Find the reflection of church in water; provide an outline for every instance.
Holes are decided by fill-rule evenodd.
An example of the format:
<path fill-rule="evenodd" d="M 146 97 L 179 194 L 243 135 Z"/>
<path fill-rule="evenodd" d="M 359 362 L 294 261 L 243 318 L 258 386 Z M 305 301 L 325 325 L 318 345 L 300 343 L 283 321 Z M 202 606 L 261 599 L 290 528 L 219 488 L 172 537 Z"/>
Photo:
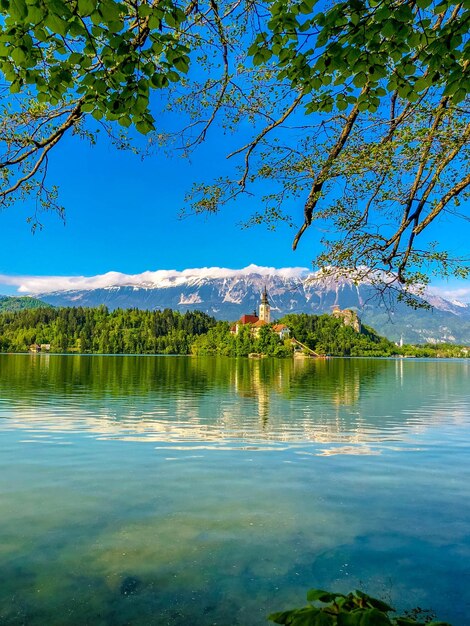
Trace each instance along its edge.
<path fill-rule="evenodd" d="M 329 380 L 330 362 L 321 359 L 303 360 L 263 360 L 240 360 L 234 368 L 232 382 L 234 390 L 240 397 L 253 402 L 252 406 L 264 431 L 270 423 L 274 429 L 289 430 L 292 421 L 285 422 L 285 414 L 279 402 L 281 398 L 289 401 L 306 393 L 311 394 L 311 403 L 303 410 L 301 415 L 297 415 L 312 438 L 318 440 L 322 439 L 317 430 L 322 430 L 322 419 L 318 420 L 318 416 L 313 408 L 317 401 L 329 407 L 329 419 L 338 420 L 338 429 L 342 428 L 341 424 L 344 418 L 343 408 L 355 406 L 360 400 L 360 373 L 356 370 L 347 373 L 340 367 L 335 367 L 335 372 L 331 379 L 331 387 L 325 389 L 323 385 L 318 385 L 318 381 Z M 330 425 L 328 430 L 337 431 Z M 306 380 L 311 382 L 305 386 Z"/>
<path fill-rule="evenodd" d="M 235 368 L 234 375 L 233 384 L 235 392 L 242 398 L 253 400 L 255 402 L 256 412 L 264 429 L 267 426 L 270 415 L 271 395 L 273 393 L 281 394 L 285 386 L 284 373 L 281 367 L 275 376 L 271 376 L 267 371 L 268 362 L 263 360 L 247 361 L 240 362 L 241 367 Z"/>

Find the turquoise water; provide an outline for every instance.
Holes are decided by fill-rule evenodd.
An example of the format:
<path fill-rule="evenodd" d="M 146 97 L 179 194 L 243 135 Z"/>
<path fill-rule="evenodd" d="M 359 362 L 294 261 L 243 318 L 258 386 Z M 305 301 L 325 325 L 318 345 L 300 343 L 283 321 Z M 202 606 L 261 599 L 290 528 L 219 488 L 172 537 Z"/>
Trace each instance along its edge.
<path fill-rule="evenodd" d="M 347 591 L 358 586 L 404 609 L 420 605 L 459 626 L 470 623 L 470 422 L 470 361 L 368 360 L 289 361 L 166 357 L 0 355 L 0 624 L 55 625 L 262 625 L 269 612 L 303 604 L 306 590 L 313 586 Z"/>

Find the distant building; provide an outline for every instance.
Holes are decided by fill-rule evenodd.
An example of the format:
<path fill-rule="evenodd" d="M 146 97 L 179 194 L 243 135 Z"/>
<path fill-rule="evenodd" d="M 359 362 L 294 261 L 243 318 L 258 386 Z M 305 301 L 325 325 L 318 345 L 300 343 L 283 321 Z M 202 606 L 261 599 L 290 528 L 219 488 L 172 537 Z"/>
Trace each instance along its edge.
<path fill-rule="evenodd" d="M 258 321 L 251 325 L 251 331 L 256 337 L 259 334 L 261 327 L 268 325 L 268 323 L 262 319 L 258 319 Z"/>
<path fill-rule="evenodd" d="M 361 321 L 356 312 L 350 309 L 341 310 L 338 305 L 334 305 L 332 312 L 332 316 L 343 321 L 343 324 L 347 326 L 351 326 L 356 332 L 361 333 Z"/>
<path fill-rule="evenodd" d="M 29 350 L 31 352 L 33 352 L 50 351 L 51 345 L 49 344 L 38 344 L 34 343 L 30 345 Z"/>
<path fill-rule="evenodd" d="M 266 286 L 265 287 L 262 296 L 261 302 L 259 308 L 259 319 L 267 324 L 271 323 L 270 322 L 270 305 L 268 300 Z"/>
<path fill-rule="evenodd" d="M 272 329 L 273 331 L 274 332 L 278 334 L 281 340 L 283 340 L 289 337 L 290 335 L 290 328 L 289 328 L 284 324 L 275 324 Z"/>
<path fill-rule="evenodd" d="M 237 335 L 241 326 L 248 325 L 252 325 L 259 321 L 259 318 L 255 310 L 252 315 L 246 314 L 241 316 L 240 320 L 233 325 L 230 330 L 231 333 Z"/>
<path fill-rule="evenodd" d="M 230 332 L 236 335 L 238 334 L 241 326 L 250 325 L 250 328 L 253 335 L 258 336 L 261 327 L 271 324 L 270 306 L 266 286 L 261 295 L 261 299 L 259 307 L 259 315 L 254 311 L 253 315 L 244 315 L 231 327 Z M 272 331 L 279 335 L 282 340 L 290 335 L 290 330 L 285 324 L 277 324 L 272 327 Z"/>
<path fill-rule="evenodd" d="M 256 311 L 251 315 L 246 315 L 246 314 L 241 317 L 239 323 L 243 325 L 244 324 L 252 324 L 256 323 L 259 319 L 258 314 L 257 316 Z"/>

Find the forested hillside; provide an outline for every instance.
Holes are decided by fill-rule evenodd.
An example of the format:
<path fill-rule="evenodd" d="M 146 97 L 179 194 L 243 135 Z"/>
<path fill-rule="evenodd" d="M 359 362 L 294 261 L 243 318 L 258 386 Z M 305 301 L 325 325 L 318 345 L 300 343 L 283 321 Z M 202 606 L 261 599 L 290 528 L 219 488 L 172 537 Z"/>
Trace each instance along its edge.
<path fill-rule="evenodd" d="M 196 311 L 183 314 L 167 309 L 163 311 L 145 311 L 134 309 L 109 311 L 105 306 L 94 308 L 43 308 L 0 314 L 0 351 L 26 352 L 33 343 L 49 343 L 53 352 L 107 353 L 178 354 L 190 353 L 192 344 L 197 336 L 208 331 L 215 323 L 214 319 L 203 313 Z"/>
<path fill-rule="evenodd" d="M 385 338 L 381 337 L 371 329 L 364 327 L 360 334 L 351 327 L 344 325 L 342 321 L 330 315 L 289 314 L 279 320 L 291 329 L 291 335 L 311 349 L 322 355 L 347 356 L 390 356 L 399 352 L 397 346 Z M 208 333 L 197 338 L 193 346 L 193 351 L 197 354 L 237 356 L 245 356 L 252 352 L 262 353 L 274 356 L 288 356 L 291 352 L 289 341 L 285 342 L 280 340 L 278 335 L 272 332 L 269 327 L 262 327 L 257 338 L 252 336 L 248 327 L 242 327 L 238 335 L 232 335 L 229 330 L 229 324 L 225 322 L 218 322 Z"/>
<path fill-rule="evenodd" d="M 281 340 L 269 324 L 261 327 L 257 336 L 253 335 L 249 326 L 242 326 L 238 335 L 231 334 L 229 322 L 220 322 L 200 311 L 181 313 L 168 309 L 161 311 L 145 311 L 137 309 L 118 309 L 111 312 L 104 305 L 96 308 L 42 308 L 0 313 L 0 352 L 27 352 L 32 344 L 50 344 L 51 352 L 93 353 L 112 354 L 192 354 L 199 355 L 244 356 L 254 353 L 277 357 L 289 357 L 294 349 L 290 339 Z M 398 355 L 430 357 L 440 356 L 469 357 L 470 349 L 452 345 L 406 346 L 399 347 L 364 325 L 360 333 L 331 315 L 290 314 L 279 320 L 290 328 L 292 337 L 321 355 L 386 357 Z"/>
<path fill-rule="evenodd" d="M 0 312 L 9 311 L 16 311 L 26 309 L 36 308 L 43 307 L 49 307 L 52 306 L 36 298 L 31 297 L 27 296 L 0 296 Z"/>

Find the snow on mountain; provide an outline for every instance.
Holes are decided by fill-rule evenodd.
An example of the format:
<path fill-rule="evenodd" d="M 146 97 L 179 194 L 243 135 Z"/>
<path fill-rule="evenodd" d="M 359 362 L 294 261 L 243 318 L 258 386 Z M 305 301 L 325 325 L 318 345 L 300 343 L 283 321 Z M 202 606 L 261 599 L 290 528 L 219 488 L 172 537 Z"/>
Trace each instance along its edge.
<path fill-rule="evenodd" d="M 261 277 L 278 277 L 285 280 L 300 278 L 309 274 L 308 268 L 299 267 L 277 268 L 257 266 L 253 264 L 241 269 L 218 268 L 220 267 L 186 269 L 181 271 L 175 270 L 168 270 L 146 271 L 135 275 L 112 272 L 90 277 L 80 276 L 14 276 L 0 275 L 0 283 L 17 286 L 20 293 L 36 294 L 69 291 L 80 291 L 135 286 L 148 289 L 169 288 L 177 286 L 196 286 L 208 280 L 224 280 L 249 278 L 255 274 Z"/>
<path fill-rule="evenodd" d="M 38 293 L 40 285 L 46 286 L 45 279 L 24 279 L 24 288 L 35 286 L 35 292 L 42 300 L 57 306 L 97 306 L 104 303 L 109 309 L 134 307 L 149 309 L 203 310 L 219 319 L 234 320 L 258 307 L 261 292 L 266 285 L 270 300 L 274 319 L 289 313 L 329 313 L 335 305 L 356 310 L 364 322 L 396 342 L 402 335 L 405 341 L 421 342 L 432 341 L 452 341 L 470 344 L 470 306 L 447 300 L 434 293 L 427 294 L 433 310 L 412 309 L 397 301 L 395 296 L 381 297 L 370 280 L 362 274 L 356 275 L 353 281 L 350 277 L 335 275 L 331 272 L 310 272 L 305 268 L 288 268 L 278 269 L 251 265 L 239 270 L 220 268 L 203 268 L 182 270 L 160 270 L 131 276 L 114 272 L 95 277 L 49 279 L 48 289 Z"/>

